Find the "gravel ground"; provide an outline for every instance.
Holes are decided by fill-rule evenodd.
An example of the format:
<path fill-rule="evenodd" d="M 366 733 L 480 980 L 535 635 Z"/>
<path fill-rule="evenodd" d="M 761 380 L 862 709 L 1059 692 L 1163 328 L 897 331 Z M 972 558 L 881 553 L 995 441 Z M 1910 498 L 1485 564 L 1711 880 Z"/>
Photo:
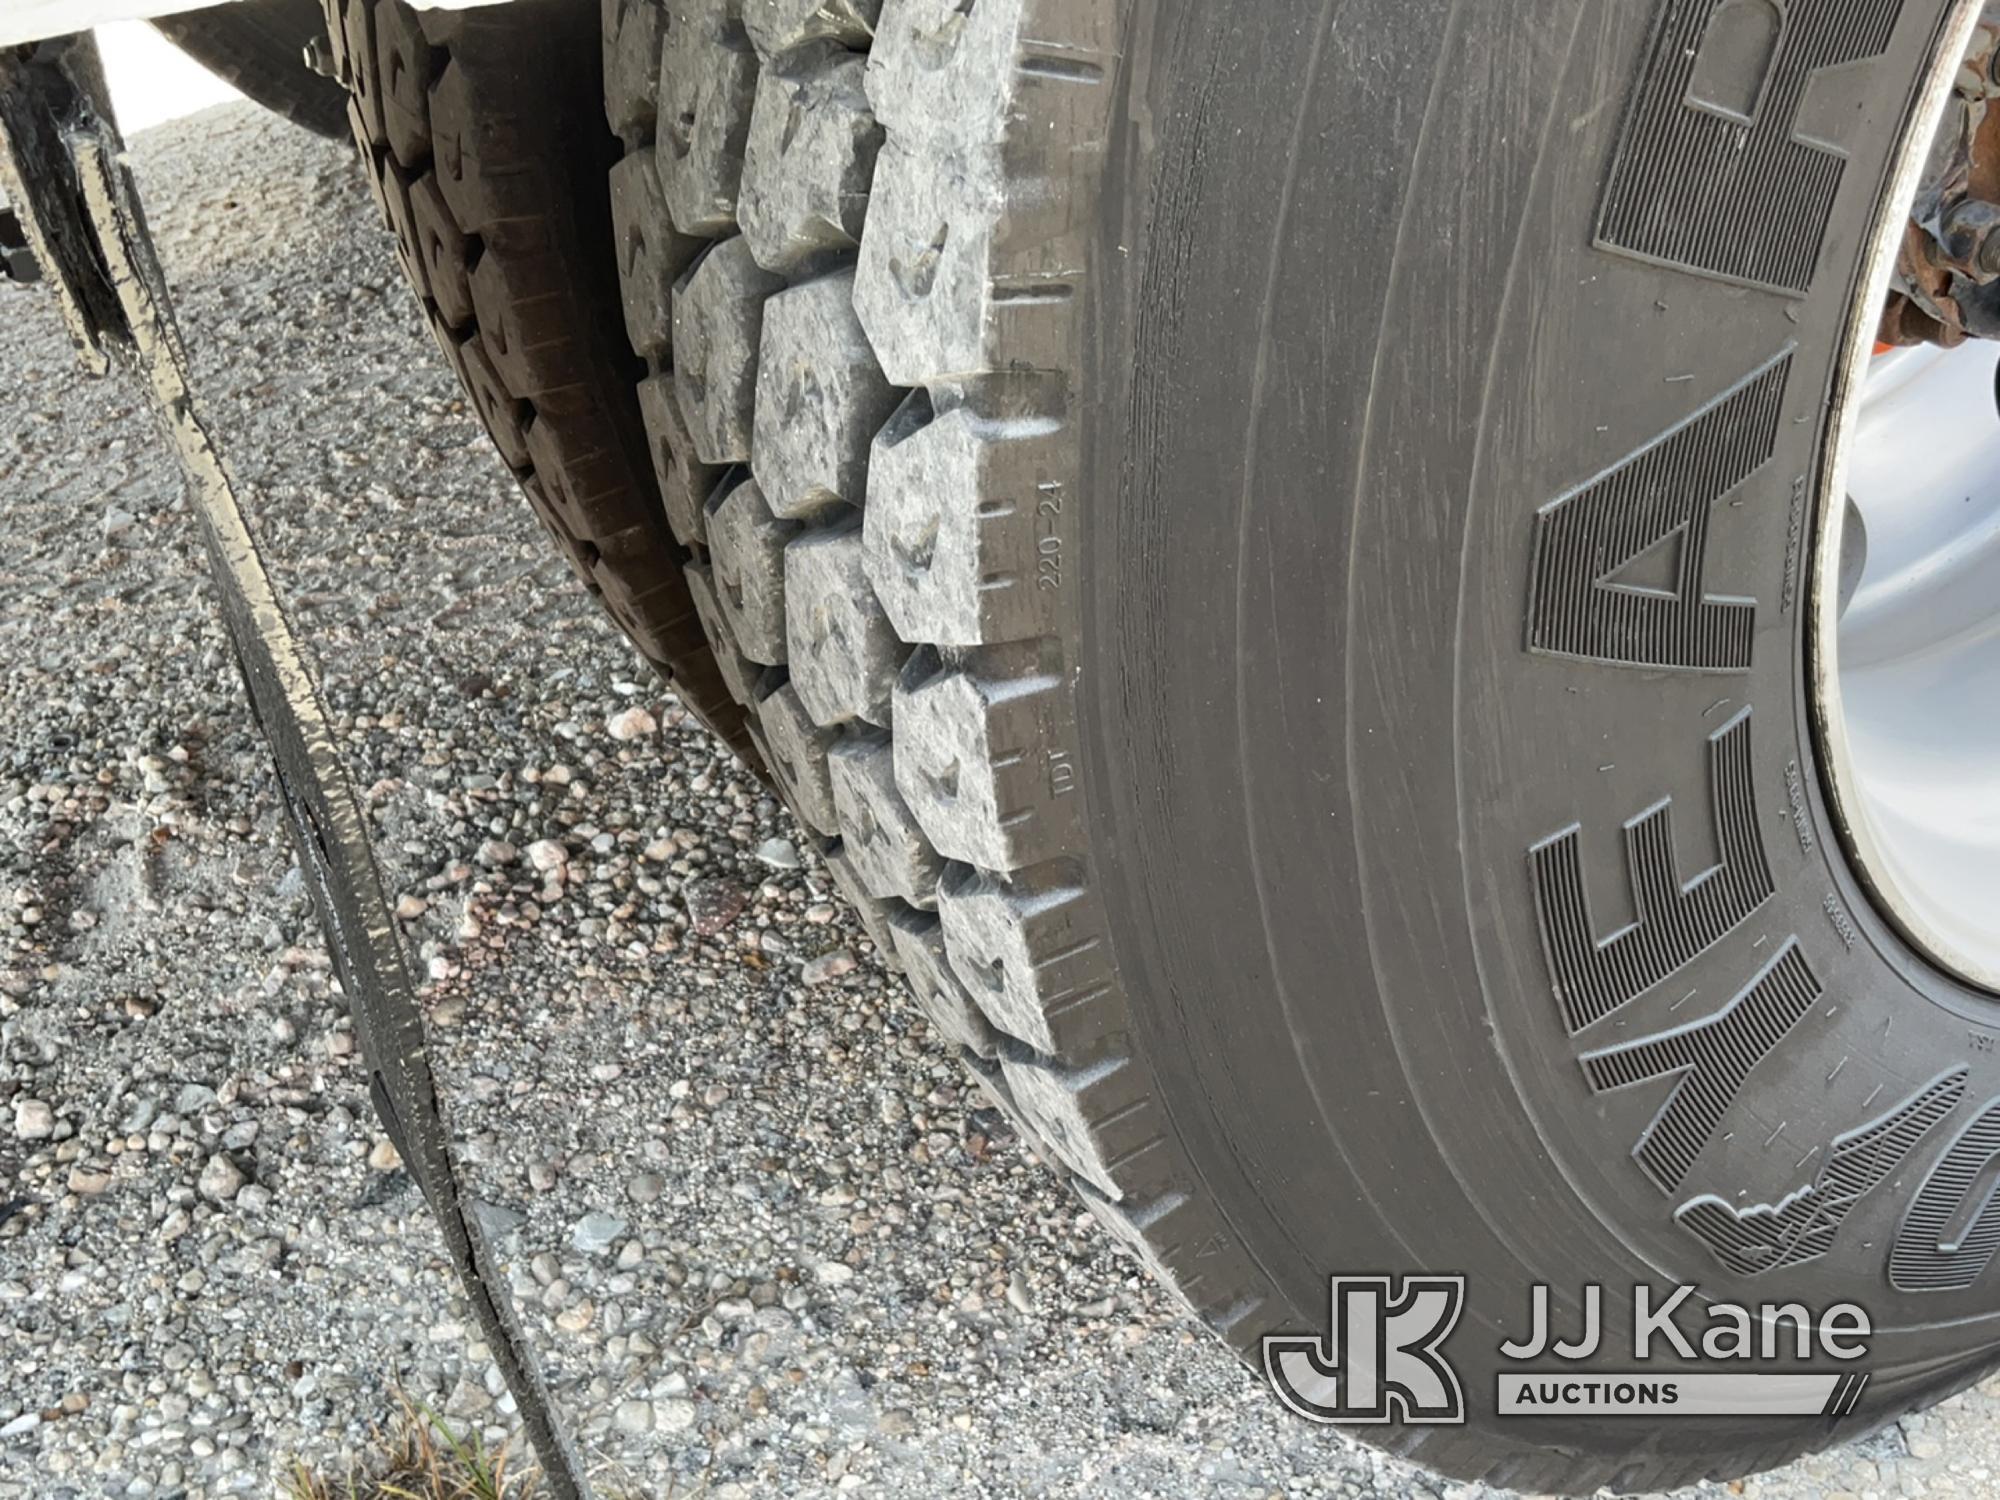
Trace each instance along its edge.
<path fill-rule="evenodd" d="M 235 105 L 144 135 L 134 153 L 204 386 L 275 571 L 310 641 L 415 952 L 459 1147 L 549 1371 L 605 1489 L 638 1495 L 1477 1495 L 1290 1421 L 1247 1373 L 1185 1325 L 981 1104 L 874 958 L 780 808 L 649 680 L 545 545 L 419 328 L 348 152 Z M 0 433 L 0 1366 L 0 1497 L 262 1495 L 294 1456 L 335 1474 L 365 1454 L 400 1390 L 501 1438 L 512 1409 L 455 1291 L 419 1196 L 371 1119 L 358 1058 L 278 815 L 275 786 L 209 605 L 193 523 L 134 391 L 79 376 L 47 296 L 0 285 L 0 370 L 13 418 Z M 1749 1497 L 1991 1493 L 2000 1470 L 1997 1382 L 1858 1445 L 1733 1489 Z"/>

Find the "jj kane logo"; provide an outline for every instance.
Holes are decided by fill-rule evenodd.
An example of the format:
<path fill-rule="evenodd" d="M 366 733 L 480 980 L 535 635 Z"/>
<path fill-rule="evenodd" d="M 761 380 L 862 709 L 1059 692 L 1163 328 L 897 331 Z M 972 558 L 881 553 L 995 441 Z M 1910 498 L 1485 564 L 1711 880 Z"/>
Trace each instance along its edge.
<path fill-rule="evenodd" d="M 1558 1335 L 1556 1307 L 1548 1286 L 1530 1287 L 1527 1335 L 1500 1342 L 1493 1410 L 1499 1415 L 1644 1416 L 1788 1415 L 1842 1417 L 1857 1408 L 1869 1376 L 1853 1363 L 1865 1357 L 1871 1327 L 1866 1310 L 1845 1302 L 1816 1314 L 1800 1303 L 1746 1305 L 1701 1301 L 1694 1286 L 1678 1286 L 1663 1295 L 1642 1282 L 1631 1290 L 1630 1369 L 1601 1368 L 1623 1360 L 1622 1341 L 1607 1325 L 1603 1288 L 1587 1285 L 1574 1308 L 1573 1338 Z M 1269 1335 L 1261 1342 L 1266 1375 L 1286 1408 L 1312 1422 L 1334 1424 L 1462 1424 L 1467 1418 L 1461 1379 L 1443 1349 L 1465 1310 L 1467 1280 L 1455 1275 L 1331 1277 L 1327 1333 Z"/>
<path fill-rule="evenodd" d="M 1439 1348 L 1456 1326 L 1465 1305 L 1466 1277 L 1452 1276 L 1365 1276 L 1330 1278 L 1330 1335 L 1269 1335 L 1262 1341 L 1266 1374 L 1286 1407 L 1313 1422 L 1355 1424 L 1455 1424 L 1464 1422 L 1464 1398 L 1457 1374 Z"/>

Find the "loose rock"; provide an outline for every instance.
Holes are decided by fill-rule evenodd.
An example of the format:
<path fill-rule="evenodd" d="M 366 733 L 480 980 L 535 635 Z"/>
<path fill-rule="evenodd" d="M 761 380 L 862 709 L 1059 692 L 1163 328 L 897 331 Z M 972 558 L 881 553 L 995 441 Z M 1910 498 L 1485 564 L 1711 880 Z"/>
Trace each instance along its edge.
<path fill-rule="evenodd" d="M 222 1152 L 210 1157 L 199 1175 L 197 1186 L 202 1196 L 219 1203 L 232 1201 L 248 1180 L 246 1175 L 231 1157 Z"/>
<path fill-rule="evenodd" d="M 809 961 L 802 967 L 801 978 L 807 985 L 818 985 L 850 973 L 856 969 L 858 961 L 848 949 L 837 949 Z"/>
<path fill-rule="evenodd" d="M 626 1231 L 626 1221 L 608 1213 L 593 1212 L 584 1216 L 574 1227 L 571 1237 L 572 1247 L 586 1254 L 601 1253 Z"/>
<path fill-rule="evenodd" d="M 54 1133 L 55 1115 L 51 1105 L 39 1099 L 25 1098 L 16 1101 L 14 1108 L 13 1127 L 16 1137 L 23 1140 L 40 1140 L 50 1138 Z"/>
<path fill-rule="evenodd" d="M 655 717 L 644 708 L 635 706 L 623 710 L 609 717 L 606 722 L 606 732 L 615 740 L 623 742 L 634 740 L 657 733 L 659 726 Z"/>
<path fill-rule="evenodd" d="M 774 869 L 791 870 L 800 868 L 801 860 L 796 846 L 789 838 L 775 838 L 764 841 L 757 847 L 756 856 L 759 861 Z"/>

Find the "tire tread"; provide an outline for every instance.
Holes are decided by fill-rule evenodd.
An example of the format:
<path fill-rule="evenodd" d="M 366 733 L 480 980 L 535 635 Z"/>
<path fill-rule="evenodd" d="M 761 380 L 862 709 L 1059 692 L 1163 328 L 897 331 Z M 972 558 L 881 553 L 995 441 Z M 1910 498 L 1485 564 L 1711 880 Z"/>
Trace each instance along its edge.
<path fill-rule="evenodd" d="M 591 593 L 692 710 L 755 764 L 743 708 L 728 690 L 681 571 L 688 555 L 673 534 L 647 450 L 637 385 L 639 366 L 618 337 L 618 286 L 608 252 L 612 231 L 608 201 L 576 190 L 576 150 L 597 150 L 608 166 L 615 142 L 593 147 L 572 112 L 599 92 L 598 36 L 589 16 L 554 0 L 528 0 L 491 12 L 418 11 L 396 0 L 326 0 L 326 25 L 364 166 L 432 333 L 546 531 Z"/>

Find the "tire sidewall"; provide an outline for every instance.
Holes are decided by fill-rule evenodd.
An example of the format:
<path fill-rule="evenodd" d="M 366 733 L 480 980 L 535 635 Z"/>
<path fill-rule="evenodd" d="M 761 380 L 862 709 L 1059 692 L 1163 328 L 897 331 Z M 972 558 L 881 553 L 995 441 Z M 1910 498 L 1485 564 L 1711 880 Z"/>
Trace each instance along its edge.
<path fill-rule="evenodd" d="M 1749 263 L 1709 244 L 1663 248 L 1606 208 L 1615 190 L 1671 199 L 1680 164 L 1635 138 L 1655 49 L 1691 7 L 1529 5 L 1501 27 L 1468 6 L 1351 7 L 1332 38 L 1306 6 L 1220 18 L 1162 0 L 1138 8 L 1119 143 L 1129 180 L 1107 192 L 1088 457 L 1095 493 L 1078 602 L 1089 815 L 1109 927 L 1143 1053 L 1159 1074 L 1176 1130 L 1242 1243 L 1282 1292 L 1265 1329 L 1324 1327 L 1327 1275 L 1391 1270 L 1467 1273 L 1472 1304 L 1452 1347 L 1481 1422 L 1501 1337 L 1522 1331 L 1529 1284 L 1550 1284 L 1561 1308 L 1600 1283 L 1615 1327 L 1636 1281 L 1699 1284 L 1703 1298 L 1867 1307 L 1875 1385 L 1859 1422 L 1911 1403 L 1994 1337 L 1986 1284 L 1917 1293 L 1891 1283 L 1887 1260 L 1933 1167 L 2000 1090 L 1999 1010 L 1913 954 L 1856 883 L 1823 791 L 1807 705 L 1811 559 L 1829 417 L 1861 265 L 1905 125 L 1954 7 L 1872 7 L 1886 41 L 1868 61 L 1759 89 L 1796 113 L 1791 137 L 1840 157 L 1839 180 L 1805 269 L 1773 248 Z M 1746 666 L 1720 666 L 1717 630 L 1653 644 L 1701 660 L 1684 666 L 1616 659 L 1618 649 L 1551 650 L 1535 628 L 1538 528 L 1777 366 L 1765 455 L 1709 509 L 1702 601 L 1753 601 Z M 1769 896 L 1580 1030 L 1565 1012 L 1533 852 L 1570 833 L 1596 940 L 1640 920 L 1627 861 L 1632 829 L 1670 804 L 1671 876 L 1684 891 L 1718 864 L 1717 746 L 1734 731 Z M 1747 1071 L 1688 1165 L 1664 1187 L 1633 1153 L 1670 1101 L 1676 1077 L 1594 1090 L 1585 1057 L 1708 1022 L 1788 963 L 1810 976 L 1811 1003 Z M 1961 1073 L 1951 1104 L 1838 1219 L 1826 1249 L 1754 1272 L 1729 1265 L 1676 1214 L 1706 1196 L 1746 1214 L 1812 1187 L 1836 1146 Z M 1615 1421 L 1561 1434 L 1601 1453 L 1813 1441 L 1754 1423 L 1679 1423 L 1646 1435 Z M 1634 587 L 1674 578 L 1673 542 L 1634 565 Z"/>

